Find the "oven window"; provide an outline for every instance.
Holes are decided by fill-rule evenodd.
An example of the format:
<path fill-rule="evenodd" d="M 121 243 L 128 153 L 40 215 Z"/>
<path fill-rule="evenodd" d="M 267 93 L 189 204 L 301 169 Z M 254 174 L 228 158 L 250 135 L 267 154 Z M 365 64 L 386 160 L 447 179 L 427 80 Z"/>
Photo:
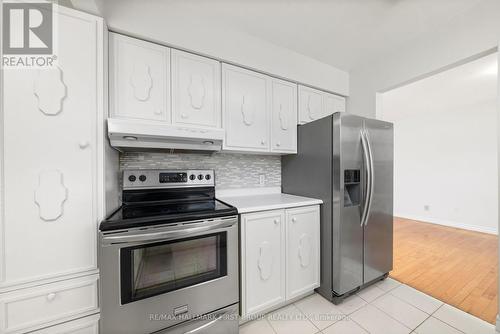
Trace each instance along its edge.
<path fill-rule="evenodd" d="M 150 297 L 215 279 L 227 275 L 227 267 L 226 232 L 219 233 L 159 243 L 149 244 L 121 249 L 121 300 L 123 304 Z"/>

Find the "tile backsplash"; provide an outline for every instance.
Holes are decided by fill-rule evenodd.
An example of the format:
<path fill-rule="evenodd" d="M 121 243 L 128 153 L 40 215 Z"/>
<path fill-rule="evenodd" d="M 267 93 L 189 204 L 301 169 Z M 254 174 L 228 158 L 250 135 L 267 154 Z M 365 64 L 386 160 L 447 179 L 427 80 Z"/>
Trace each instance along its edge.
<path fill-rule="evenodd" d="M 281 156 L 242 154 L 216 153 L 212 154 L 194 153 L 138 152 L 125 152 L 120 155 L 120 169 L 214 169 L 216 186 L 219 189 L 251 188 L 256 187 L 281 187 Z M 264 184 L 260 183 L 262 176 L 264 179 Z"/>

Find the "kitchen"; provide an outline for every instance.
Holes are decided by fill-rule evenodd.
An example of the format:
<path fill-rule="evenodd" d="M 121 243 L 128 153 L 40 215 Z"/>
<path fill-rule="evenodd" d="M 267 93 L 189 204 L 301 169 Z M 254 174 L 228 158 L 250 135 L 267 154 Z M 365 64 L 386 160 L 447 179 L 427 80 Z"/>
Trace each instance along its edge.
<path fill-rule="evenodd" d="M 194 18 L 203 14 L 204 5 L 143 4 L 132 0 L 126 2 L 66 1 L 52 6 L 57 30 L 53 52 L 57 57 L 53 66 L 36 70 L 8 68 L 3 69 L 2 234 L 0 277 L 0 333 L 226 333 L 247 332 L 265 332 L 260 325 L 279 333 L 291 332 L 291 325 L 299 333 L 362 331 L 378 332 L 348 308 L 372 285 L 388 287 L 397 283 L 385 278 L 392 269 L 392 124 L 374 120 L 370 104 L 360 98 L 378 84 L 362 78 L 363 71 L 348 72 L 253 37 L 226 30 L 207 18 L 182 20 L 176 11 L 193 11 Z M 306 316 L 298 310 L 313 299 L 330 310 L 325 321 Z M 261 316 L 282 310 L 293 320 L 262 320 Z M 391 332 L 404 332 L 407 328 L 385 315 Z M 168 10 L 173 12 L 161 30 L 156 28 Z M 232 46 L 216 42 L 215 33 Z"/>

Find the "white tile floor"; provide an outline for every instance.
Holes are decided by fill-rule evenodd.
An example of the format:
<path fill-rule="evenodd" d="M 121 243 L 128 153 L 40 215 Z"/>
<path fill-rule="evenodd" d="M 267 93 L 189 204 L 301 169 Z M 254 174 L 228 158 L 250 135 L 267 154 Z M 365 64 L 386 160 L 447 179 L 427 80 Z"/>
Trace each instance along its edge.
<path fill-rule="evenodd" d="M 267 315 L 258 320 L 247 323 L 240 327 L 240 334 L 246 334 L 356 334 L 393 334 L 405 333 L 428 334 L 496 334 L 494 326 L 473 316 L 444 303 L 410 287 L 388 278 L 348 298 L 341 305 L 334 305 L 318 294 L 314 294 Z"/>

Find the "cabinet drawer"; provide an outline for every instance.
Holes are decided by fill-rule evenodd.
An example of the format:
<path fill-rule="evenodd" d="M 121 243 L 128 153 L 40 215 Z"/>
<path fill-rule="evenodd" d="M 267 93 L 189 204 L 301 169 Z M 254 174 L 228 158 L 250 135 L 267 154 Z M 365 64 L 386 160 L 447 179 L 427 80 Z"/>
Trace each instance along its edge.
<path fill-rule="evenodd" d="M 50 327 L 39 330 L 31 333 L 36 334 L 98 334 L 99 313 L 94 315 L 72 321 L 63 324 Z"/>
<path fill-rule="evenodd" d="M 16 291 L 0 296 L 0 333 L 17 333 L 35 329 L 44 325 L 53 325 L 59 322 L 70 320 L 77 316 L 83 316 L 98 310 L 98 292 L 97 287 L 98 275 L 94 275 L 85 277 Z"/>

